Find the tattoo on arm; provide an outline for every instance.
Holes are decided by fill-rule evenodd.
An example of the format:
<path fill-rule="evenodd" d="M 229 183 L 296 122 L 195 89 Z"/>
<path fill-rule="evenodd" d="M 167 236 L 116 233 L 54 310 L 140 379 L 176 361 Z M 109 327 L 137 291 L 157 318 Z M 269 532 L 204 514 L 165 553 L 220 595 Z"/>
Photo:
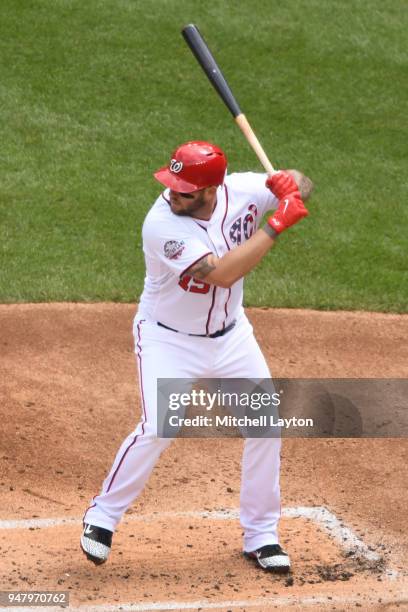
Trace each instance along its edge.
<path fill-rule="evenodd" d="M 192 276 L 197 279 L 203 279 L 211 272 L 216 269 L 216 266 L 209 261 L 209 258 L 213 256 L 208 255 L 203 258 L 191 266 L 185 273 Z"/>

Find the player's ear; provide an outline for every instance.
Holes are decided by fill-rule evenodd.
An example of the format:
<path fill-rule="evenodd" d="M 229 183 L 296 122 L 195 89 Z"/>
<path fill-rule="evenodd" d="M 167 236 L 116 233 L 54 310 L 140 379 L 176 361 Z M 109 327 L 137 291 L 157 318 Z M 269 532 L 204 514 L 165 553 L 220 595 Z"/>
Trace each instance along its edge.
<path fill-rule="evenodd" d="M 207 195 L 211 197 L 214 196 L 217 190 L 217 186 L 209 186 L 211 187 L 207 187 L 206 190 Z"/>

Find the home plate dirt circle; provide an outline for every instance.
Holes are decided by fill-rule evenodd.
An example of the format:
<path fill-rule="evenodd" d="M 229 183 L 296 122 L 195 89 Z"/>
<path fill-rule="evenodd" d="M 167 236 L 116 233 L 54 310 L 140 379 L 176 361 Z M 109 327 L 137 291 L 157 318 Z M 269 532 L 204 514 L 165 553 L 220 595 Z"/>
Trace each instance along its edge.
<path fill-rule="evenodd" d="M 162 456 L 142 496 L 127 513 L 114 537 L 111 556 L 105 566 L 93 567 L 78 549 L 82 514 L 92 496 L 97 493 L 122 438 L 134 428 L 140 412 L 131 330 L 135 305 L 99 304 L 0 305 L 1 352 L 0 415 L 2 423 L 0 489 L 0 582 L 2 591 L 68 591 L 71 609 L 103 611 L 130 610 L 271 610 L 275 609 L 380 610 L 408 609 L 406 509 L 408 505 L 408 445 L 406 439 L 284 439 L 282 455 L 282 500 L 281 541 L 293 559 L 293 572 L 288 577 L 265 574 L 242 556 L 238 514 L 242 439 L 178 439 Z M 408 315 L 251 309 L 247 312 L 275 377 L 408 378 Z"/>

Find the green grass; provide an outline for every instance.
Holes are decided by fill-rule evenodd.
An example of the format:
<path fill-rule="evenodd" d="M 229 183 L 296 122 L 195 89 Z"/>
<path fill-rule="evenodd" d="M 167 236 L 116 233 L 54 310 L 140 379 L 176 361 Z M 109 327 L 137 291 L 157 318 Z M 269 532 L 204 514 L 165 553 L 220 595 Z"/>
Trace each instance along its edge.
<path fill-rule="evenodd" d="M 1 123 L 0 242 L 1 246 L 0 297 L 1 302 L 74 300 L 79 301 L 136 301 L 142 291 L 144 272 L 140 233 L 143 217 L 161 189 L 151 176 L 178 143 L 194 138 L 212 140 L 228 151 L 230 171 L 259 169 L 258 162 L 204 76 L 181 37 L 180 28 L 191 21 L 199 25 L 257 134 L 276 167 L 296 167 L 306 172 L 316 183 L 309 218 L 291 230 L 246 281 L 246 305 L 355 309 L 408 312 L 407 99 L 406 4 L 404 0 L 287 0 L 226 1 L 208 4 L 194 0 L 2 0 L 0 12 L 0 85 Z"/>

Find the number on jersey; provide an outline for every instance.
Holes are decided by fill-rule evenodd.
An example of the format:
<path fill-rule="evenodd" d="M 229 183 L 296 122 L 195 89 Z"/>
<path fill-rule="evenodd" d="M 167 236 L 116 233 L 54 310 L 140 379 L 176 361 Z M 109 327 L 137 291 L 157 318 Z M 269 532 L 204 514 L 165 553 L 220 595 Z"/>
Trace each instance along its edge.
<path fill-rule="evenodd" d="M 231 241 L 235 244 L 240 245 L 242 241 L 242 233 L 247 241 L 250 238 L 254 232 L 255 228 L 255 219 L 257 215 L 257 208 L 255 204 L 250 204 L 248 208 L 249 212 L 245 216 L 244 218 L 240 217 L 234 221 L 230 229 L 229 237 Z"/>
<path fill-rule="evenodd" d="M 208 293 L 210 289 L 210 285 L 201 280 L 198 280 L 189 275 L 184 275 L 180 280 L 178 284 L 184 291 L 188 292 L 204 294 Z"/>

